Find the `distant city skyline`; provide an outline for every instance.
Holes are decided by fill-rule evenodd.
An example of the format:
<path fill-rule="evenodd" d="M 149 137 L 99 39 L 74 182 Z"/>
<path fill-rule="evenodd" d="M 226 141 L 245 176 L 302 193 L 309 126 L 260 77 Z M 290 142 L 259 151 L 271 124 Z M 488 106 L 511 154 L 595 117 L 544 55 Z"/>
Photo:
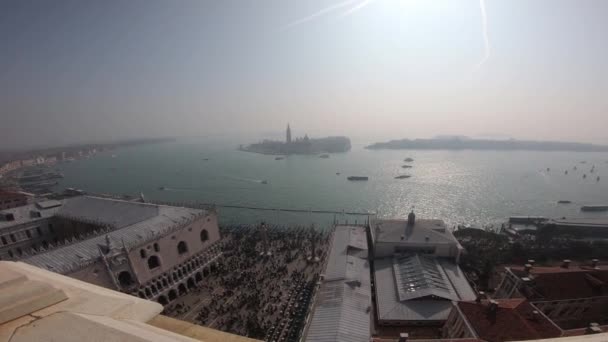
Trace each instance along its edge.
<path fill-rule="evenodd" d="M 258 137 L 267 132 L 283 132 L 288 121 L 297 136 L 347 135 L 355 141 L 371 142 L 407 138 L 428 138 L 439 135 L 505 136 L 517 139 L 566 141 L 608 144 L 608 99 L 605 95 L 608 89 L 608 43 L 603 35 L 608 31 L 608 2 L 597 0 L 494 1 L 490 0 L 415 1 L 385 0 L 288 2 L 276 0 L 246 2 L 233 0 L 217 1 L 55 1 L 8 0 L 0 3 L 0 41 L 4 50 L 0 57 L 0 146 L 5 149 L 160 136 L 203 136 L 223 138 Z"/>

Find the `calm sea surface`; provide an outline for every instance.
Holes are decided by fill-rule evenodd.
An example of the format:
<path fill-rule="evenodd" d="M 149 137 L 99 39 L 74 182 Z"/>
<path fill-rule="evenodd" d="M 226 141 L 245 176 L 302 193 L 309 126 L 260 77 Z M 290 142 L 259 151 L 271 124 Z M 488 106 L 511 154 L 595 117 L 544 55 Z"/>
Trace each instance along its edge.
<path fill-rule="evenodd" d="M 65 177 L 56 188 L 76 187 L 90 192 L 138 195 L 141 191 L 146 198 L 169 201 L 188 201 L 261 207 L 358 211 L 373 211 L 384 217 L 405 217 L 413 206 L 418 217 L 443 219 L 450 224 L 498 225 L 512 215 L 537 215 L 551 217 L 575 217 L 608 216 L 604 213 L 580 213 L 580 206 L 586 204 L 608 204 L 608 153 L 546 152 L 516 151 L 371 151 L 363 149 L 363 145 L 354 144 L 352 151 L 342 154 L 332 154 L 328 160 L 313 156 L 290 156 L 280 161 L 271 156 L 236 151 L 234 144 L 213 143 L 199 139 L 182 139 L 177 142 L 130 147 L 102 153 L 91 158 L 57 165 Z M 334 220 L 334 215 L 231 209 L 220 209 L 220 220 L 225 223 L 250 223 L 262 220 L 282 224 L 322 224 Z M 350 175 L 370 176 L 368 182 L 353 182 L 345 179 Z M 406 157 L 415 158 L 412 169 L 402 169 Z M 393 179 L 399 174 L 411 174 L 409 179 Z M 338 215 L 337 219 L 354 221 L 355 217 Z M 571 200 L 572 204 L 557 204 L 557 200 Z M 595 173 L 590 173 L 591 165 L 595 165 Z"/>

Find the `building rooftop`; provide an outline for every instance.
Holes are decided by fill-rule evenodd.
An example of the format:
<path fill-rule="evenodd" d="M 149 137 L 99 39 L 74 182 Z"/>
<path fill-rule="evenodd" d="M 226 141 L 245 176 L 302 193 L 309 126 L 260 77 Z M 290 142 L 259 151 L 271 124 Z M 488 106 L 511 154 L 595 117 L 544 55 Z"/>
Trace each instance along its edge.
<path fill-rule="evenodd" d="M 475 295 L 462 271 L 458 266 L 449 260 L 416 254 L 398 255 L 392 258 L 384 258 L 375 260 L 376 297 L 378 310 L 377 315 L 380 320 L 419 321 L 442 321 L 447 319 L 452 307 L 452 301 L 463 300 L 473 300 Z"/>
<path fill-rule="evenodd" d="M 138 246 L 167 233 L 179 226 L 205 213 L 203 209 L 197 209 L 148 204 L 83 196 L 65 200 L 59 212 L 69 217 L 77 217 L 83 220 L 103 223 L 113 222 L 118 229 L 109 232 L 105 235 L 101 235 L 67 244 L 61 248 L 45 251 L 23 260 L 24 262 L 52 271 L 60 273 L 67 273 L 81 268 L 95 261 L 100 257 L 99 246 L 107 246 L 107 237 L 114 246 L 130 248 Z"/>
<path fill-rule="evenodd" d="M 567 337 L 568 336 L 562 337 L 537 339 L 536 342 L 606 342 L 608 339 L 608 333 L 601 333 L 599 334 L 592 334 L 579 336 Z"/>
<path fill-rule="evenodd" d="M 159 208 L 157 205 L 128 201 L 86 196 L 79 196 L 70 198 L 64 200 L 62 208 L 57 212 L 57 216 L 96 222 L 100 225 L 106 225 L 115 228 L 121 228 L 150 219 L 159 215 Z"/>
<path fill-rule="evenodd" d="M 0 212 L 0 216 L 6 216 L 7 214 L 11 214 L 13 219 L 11 220 L 7 220 L 3 218 L 0 218 L 0 230 L 6 229 L 6 228 L 28 223 L 42 220 L 47 219 L 55 215 L 60 209 L 60 207 L 53 207 L 46 209 L 42 209 L 35 204 L 29 204 L 27 205 L 9 209 L 1 210 Z M 33 212 L 41 214 L 39 216 Z"/>
<path fill-rule="evenodd" d="M 12 198 L 21 197 L 25 196 L 25 194 L 19 191 L 8 190 L 4 189 L 0 189 L 0 200 Z"/>
<path fill-rule="evenodd" d="M 494 312 L 490 307 L 490 301 L 484 299 L 481 303 L 473 302 L 460 302 L 457 304 L 459 309 L 470 325 L 474 330 L 478 338 L 490 342 L 526 340 L 557 337 L 561 335 L 561 330 L 539 311 L 534 308 L 526 299 L 508 299 L 494 301 L 498 304 Z"/>
<path fill-rule="evenodd" d="M 332 248 L 329 253 L 324 279 L 316 295 L 311 321 L 307 328 L 305 341 L 310 342 L 358 342 L 368 342 L 370 337 L 371 315 L 371 301 L 370 270 L 367 258 L 367 247 L 365 227 L 337 226 L 334 234 Z"/>
<path fill-rule="evenodd" d="M 515 275 L 521 278 L 527 277 L 531 279 L 529 287 L 532 289 L 532 293 L 522 293 L 530 299 L 558 300 L 565 299 L 584 298 L 598 296 L 608 295 L 608 269 L 587 267 L 571 266 L 567 268 L 561 267 L 532 267 L 528 273 L 524 267 L 515 266 L 510 268 Z"/>
<path fill-rule="evenodd" d="M 547 222 L 563 226 L 578 226 L 601 227 L 608 227 L 608 218 L 604 217 L 599 217 L 595 218 L 582 218 L 560 219 L 555 219 Z"/>
<path fill-rule="evenodd" d="M 459 244 L 455 238 L 449 231 L 442 220 L 428 219 L 418 219 L 413 226 L 408 226 L 407 220 L 375 220 L 375 236 L 376 242 L 391 242 L 414 243 L 449 244 Z"/>
<path fill-rule="evenodd" d="M 141 299 L 50 272 L 19 262 L 0 261 L 0 342 L 41 341 L 118 341 L 193 341 L 250 342 L 255 340 L 210 329 L 175 320 L 159 315 L 163 309 L 160 304 Z"/>

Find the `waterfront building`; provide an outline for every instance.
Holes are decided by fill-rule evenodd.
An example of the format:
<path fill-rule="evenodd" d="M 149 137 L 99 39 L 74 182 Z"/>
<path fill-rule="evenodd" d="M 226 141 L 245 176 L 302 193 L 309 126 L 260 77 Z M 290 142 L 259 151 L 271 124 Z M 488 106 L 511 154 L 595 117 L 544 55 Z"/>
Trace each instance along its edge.
<path fill-rule="evenodd" d="M 24 193 L 17 191 L 9 191 L 0 189 L 0 210 L 3 210 L 23 206 L 28 204 L 28 196 Z"/>
<path fill-rule="evenodd" d="M 36 165 L 36 159 L 23 159 L 25 160 L 21 160 L 21 167 L 25 167 L 32 166 Z"/>
<path fill-rule="evenodd" d="M 472 300 L 476 297 L 458 263 L 463 248 L 441 220 L 417 220 L 413 212 L 408 215 L 408 220 L 375 220 L 370 225 L 370 231 L 373 244 L 373 255 L 375 291 L 376 319 L 379 326 L 434 326 L 439 327 L 445 323 L 452 308 L 452 302 Z"/>
<path fill-rule="evenodd" d="M 25 206 L 0 211 L 0 258 L 5 259 L 20 260 L 44 269 L 86 281 L 93 284 L 130 293 L 166 304 L 195 287 L 213 268 L 221 253 L 217 245 L 220 237 L 215 210 L 208 210 L 128 201 L 88 196 L 77 196 L 60 200 L 43 201 Z"/>
<path fill-rule="evenodd" d="M 289 144 L 292 142 L 292 138 L 291 131 L 289 124 L 287 125 L 286 134 L 286 143 Z"/>
<path fill-rule="evenodd" d="M 408 220 L 377 220 L 373 222 L 373 226 L 371 231 L 374 242 L 374 246 L 373 250 L 374 258 L 380 258 L 389 257 L 395 254 L 404 253 L 414 253 L 450 259 L 457 264 L 464 249 L 450 231 L 442 220 L 434 219 L 417 219 L 415 214 L 412 211 L 408 216 Z"/>
<path fill-rule="evenodd" d="M 360 226 L 337 226 L 334 232 L 331 249 L 328 255 L 322 281 L 317 291 L 311 311 L 312 315 L 309 323 L 305 330 L 303 342 L 323 342 L 327 341 L 346 342 L 368 342 L 371 335 L 371 299 L 370 266 L 368 258 L 368 245 L 366 227 Z"/>
<path fill-rule="evenodd" d="M 227 333 L 160 315 L 164 308 L 157 303 L 93 285 L 19 262 L 0 261 L 0 342 L 41 341 L 64 341 L 68 342 L 95 341 L 168 341 L 193 342 L 197 341 L 214 342 L 254 342 L 258 340 Z"/>
<path fill-rule="evenodd" d="M 598 265 L 598 260 L 592 260 L 589 265 L 577 266 L 572 266 L 570 260 L 564 260 L 561 266 L 555 267 L 540 267 L 534 265 L 534 261 L 530 260 L 527 265 L 521 266 L 506 267 L 504 276 L 494 295 L 495 298 L 526 298 L 561 328 L 566 330 L 575 329 L 584 329 L 591 323 L 608 324 L 608 268 Z"/>
<path fill-rule="evenodd" d="M 0 175 L 2 175 L 20 168 L 22 166 L 22 162 L 20 160 L 16 160 L 16 161 L 7 162 L 0 167 Z"/>
<path fill-rule="evenodd" d="M 592 239 L 606 239 L 608 236 L 608 219 L 604 217 L 597 217 L 595 218 L 587 218 L 559 219 L 549 220 L 542 224 L 540 230 L 541 234 L 545 233 L 553 235 L 553 236 L 566 235 L 571 239 L 583 239 L 587 240 Z"/>

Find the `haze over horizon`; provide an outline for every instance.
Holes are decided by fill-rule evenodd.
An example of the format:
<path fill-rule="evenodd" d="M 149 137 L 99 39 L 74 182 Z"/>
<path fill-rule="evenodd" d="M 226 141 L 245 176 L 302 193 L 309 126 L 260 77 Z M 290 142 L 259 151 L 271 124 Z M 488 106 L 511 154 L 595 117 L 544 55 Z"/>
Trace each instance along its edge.
<path fill-rule="evenodd" d="M 345 135 L 371 141 L 407 138 L 428 138 L 438 135 L 507 136 L 519 139 L 569 141 L 608 144 L 608 97 L 608 43 L 606 39 L 608 2 L 597 0 L 482 1 L 314 0 L 304 2 L 262 1 L 52 1 L 8 0 L 0 3 L 0 114 L 0 146 L 10 148 L 158 136 L 259 136 L 264 132 L 281 132 L 289 121 L 296 135 Z"/>

